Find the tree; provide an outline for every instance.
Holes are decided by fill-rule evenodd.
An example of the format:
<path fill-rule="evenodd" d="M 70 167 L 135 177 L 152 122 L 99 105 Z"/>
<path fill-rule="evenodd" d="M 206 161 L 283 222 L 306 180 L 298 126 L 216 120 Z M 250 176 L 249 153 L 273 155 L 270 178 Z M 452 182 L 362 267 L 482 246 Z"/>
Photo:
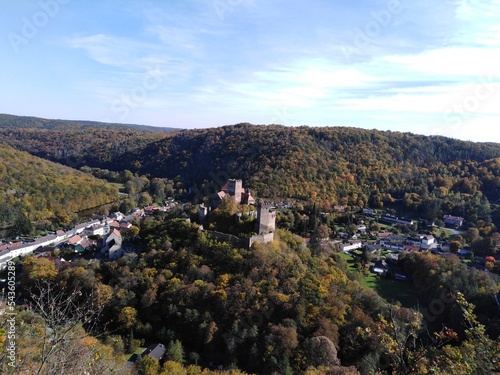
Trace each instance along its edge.
<path fill-rule="evenodd" d="M 373 258 L 373 254 L 369 251 L 368 250 L 366 246 L 365 246 L 362 251 L 361 258 L 363 262 L 363 265 L 369 264 L 372 260 Z"/>
<path fill-rule="evenodd" d="M 337 357 L 337 351 L 334 344 L 331 340 L 324 336 L 318 336 L 307 340 L 306 345 L 306 349 L 308 364 L 315 367 L 322 366 L 331 366 L 338 365 L 341 363 Z"/>
<path fill-rule="evenodd" d="M 16 218 L 11 229 L 11 236 L 24 235 L 29 236 L 33 231 L 33 226 L 29 218 L 23 213 L 19 213 Z"/>
<path fill-rule="evenodd" d="M 152 358 L 149 356 L 144 356 L 144 358 L 141 358 L 139 365 L 138 364 L 139 369 L 139 373 L 142 375 L 158 375 L 160 371 L 160 366 L 159 361 L 154 358 Z"/>
<path fill-rule="evenodd" d="M 139 234 L 140 230 L 138 226 L 132 225 L 131 227 L 126 230 L 123 234 L 123 237 L 128 238 L 132 238 L 136 237 Z"/>
<path fill-rule="evenodd" d="M 462 244 L 458 241 L 451 241 L 450 244 L 450 252 L 454 253 L 458 253 L 460 249 L 461 245 Z"/>
<path fill-rule="evenodd" d="M 39 375 L 64 374 L 74 375 L 79 374 L 126 374 L 131 373 L 124 364 L 124 358 L 117 358 L 112 348 L 100 343 L 95 337 L 90 334 L 95 328 L 104 306 L 93 297 L 92 292 L 87 293 L 80 287 L 59 289 L 53 281 L 42 281 L 37 283 L 30 298 L 31 309 L 24 312 L 18 312 L 16 317 L 18 330 L 15 334 L 19 337 L 17 349 L 19 360 L 12 372 L 20 374 L 35 374 Z M 6 368 L 2 353 L 0 357 L 0 373 L 10 373 L 11 368 Z"/>
<path fill-rule="evenodd" d="M 27 288 L 54 280 L 58 273 L 55 266 L 54 262 L 46 258 L 37 258 L 30 256 L 23 260 L 22 264 L 23 270 L 21 277 L 24 286 Z"/>
<path fill-rule="evenodd" d="M 329 227 L 325 224 L 320 224 L 316 229 L 311 237 L 311 240 L 310 245 L 313 250 L 314 255 L 319 255 L 321 252 L 321 243 L 329 238 L 331 231 Z"/>
<path fill-rule="evenodd" d="M 121 327 L 126 330 L 130 329 L 135 323 L 137 318 L 137 312 L 135 308 L 129 306 L 125 306 L 121 311 L 118 316 L 118 320 L 120 324 L 121 322 Z"/>
<path fill-rule="evenodd" d="M 178 340 L 174 340 L 176 341 L 170 341 L 170 342 L 167 349 L 167 353 L 166 355 L 169 360 L 177 362 L 181 364 L 185 363 L 184 355 L 184 351 L 182 345 L 182 343 Z"/>
<path fill-rule="evenodd" d="M 465 238 L 470 242 L 468 243 L 472 243 L 475 241 L 479 238 L 479 230 L 476 228 L 469 228 L 466 233 Z"/>
<path fill-rule="evenodd" d="M 436 355 L 435 367 L 445 373 L 461 375 L 471 374 L 486 375 L 500 372 L 500 339 L 494 340 L 490 339 L 486 333 L 486 327 L 478 322 L 476 315 L 474 313 L 475 306 L 467 301 L 461 293 L 457 293 L 456 301 L 462 312 L 463 318 L 466 328 L 465 334 L 467 338 L 458 346 L 445 345 Z"/>
<path fill-rule="evenodd" d="M 141 207 L 147 206 L 152 204 L 153 202 L 153 200 L 151 196 L 148 192 L 144 192 L 140 194 L 138 201 L 138 205 Z"/>

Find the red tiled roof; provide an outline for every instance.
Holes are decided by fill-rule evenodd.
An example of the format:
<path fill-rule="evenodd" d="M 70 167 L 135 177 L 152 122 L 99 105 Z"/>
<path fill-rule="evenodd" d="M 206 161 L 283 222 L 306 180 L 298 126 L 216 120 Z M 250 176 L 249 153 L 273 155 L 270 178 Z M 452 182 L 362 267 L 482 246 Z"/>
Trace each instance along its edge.
<path fill-rule="evenodd" d="M 118 229 L 114 228 L 110 231 L 110 235 L 113 234 L 118 235 L 116 236 L 121 236 L 121 234 Z"/>
<path fill-rule="evenodd" d="M 78 235 L 74 235 L 76 236 L 71 237 L 67 242 L 74 245 L 81 241 L 83 239 Z"/>

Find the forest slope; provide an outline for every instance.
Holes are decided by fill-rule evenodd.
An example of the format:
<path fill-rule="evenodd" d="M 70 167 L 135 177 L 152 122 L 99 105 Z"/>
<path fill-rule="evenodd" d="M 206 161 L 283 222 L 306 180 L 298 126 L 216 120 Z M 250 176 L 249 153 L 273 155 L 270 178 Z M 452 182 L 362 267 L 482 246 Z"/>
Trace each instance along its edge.
<path fill-rule="evenodd" d="M 151 143 L 132 162 L 138 169 L 132 171 L 159 177 L 178 180 L 191 188 L 195 199 L 215 192 L 229 178 L 241 178 L 256 196 L 272 198 L 317 198 L 324 202 L 327 211 L 329 206 L 340 205 L 355 207 L 382 207 L 399 199 L 414 213 L 433 220 L 450 213 L 463 216 L 472 221 L 479 219 L 489 220 L 490 204 L 500 199 L 500 145 L 468 142 L 442 137 L 430 137 L 412 134 L 341 127 L 309 127 L 259 126 L 242 124 L 211 129 L 188 131 Z"/>
<path fill-rule="evenodd" d="M 353 184 L 362 186 L 369 181 L 377 184 L 380 190 L 388 190 L 396 180 L 412 180 L 427 169 L 445 167 L 461 162 L 471 161 L 480 162 L 500 156 L 500 145 L 465 142 L 443 137 L 428 137 L 408 133 L 388 132 L 342 127 L 306 127 L 292 128 L 281 126 L 255 126 L 247 124 L 181 132 L 172 137 L 154 142 L 140 153 L 140 172 L 171 178 L 180 175 L 190 182 L 199 182 L 200 178 L 210 179 L 219 172 L 233 172 L 248 181 L 247 185 L 265 191 L 265 186 L 282 196 L 302 195 L 312 189 L 328 194 L 327 190 L 332 187 L 339 189 L 345 181 L 350 188 Z M 298 191 L 291 190 L 292 185 L 298 187 Z M 277 184 L 281 178 L 284 184 Z"/>
<path fill-rule="evenodd" d="M 37 220 L 56 216 L 62 219 L 66 218 L 73 212 L 97 206 L 116 200 L 118 193 L 117 188 L 88 174 L 31 155 L 25 152 L 20 151 L 0 142 L 0 225 L 10 225 L 21 215 L 25 215 L 31 220 Z"/>
<path fill-rule="evenodd" d="M 110 128 L 94 126 L 79 129 L 62 125 L 54 129 L 29 125 L 17 129 L 5 123 L 0 128 L 0 134 L 7 143 L 31 153 L 72 166 L 87 166 L 120 171 L 127 169 L 140 175 L 175 180 L 177 187 L 185 192 L 191 188 L 195 199 L 212 194 L 222 186 L 227 178 L 241 178 L 255 196 L 306 199 L 317 197 L 330 204 L 379 207 L 398 199 L 404 200 L 406 207 L 421 211 L 423 217 L 436 218 L 442 211 L 477 219 L 477 214 L 471 215 L 471 207 L 485 206 L 500 199 L 500 144 L 467 142 L 444 137 L 343 127 L 288 127 L 276 125 L 262 126 L 247 124 L 169 133 L 155 133 L 114 125 Z"/>
<path fill-rule="evenodd" d="M 85 165 L 102 168 L 117 169 L 121 167 L 121 155 L 137 152 L 151 142 L 165 137 L 168 133 L 177 131 L 180 129 L 135 125 L 113 124 L 85 121 L 54 120 L 32 117 L 15 116 L 0 114 L 0 138 L 14 147 L 40 157 L 55 161 L 73 167 L 79 167 Z"/>

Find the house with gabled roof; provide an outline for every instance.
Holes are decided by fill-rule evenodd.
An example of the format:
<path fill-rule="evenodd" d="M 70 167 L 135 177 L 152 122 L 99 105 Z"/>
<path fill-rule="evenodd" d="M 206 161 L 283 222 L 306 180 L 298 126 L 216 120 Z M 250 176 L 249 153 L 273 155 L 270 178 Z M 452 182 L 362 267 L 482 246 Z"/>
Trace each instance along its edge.
<path fill-rule="evenodd" d="M 66 241 L 69 245 L 71 245 L 75 246 L 81 243 L 83 239 L 82 238 L 80 235 L 74 235 Z"/>
<path fill-rule="evenodd" d="M 121 234 L 119 230 L 114 227 L 109 233 L 103 240 L 103 246 L 101 252 L 103 254 L 107 254 L 110 259 L 117 259 L 124 255 L 125 251 L 122 247 L 122 239 Z"/>
<path fill-rule="evenodd" d="M 158 343 L 149 346 L 142 352 L 141 356 L 148 356 L 155 359 L 159 361 L 161 361 L 165 355 L 167 349 L 164 344 Z"/>
<path fill-rule="evenodd" d="M 462 217 L 450 215 L 444 215 L 443 218 L 444 224 L 455 228 L 462 226 L 465 219 Z"/>

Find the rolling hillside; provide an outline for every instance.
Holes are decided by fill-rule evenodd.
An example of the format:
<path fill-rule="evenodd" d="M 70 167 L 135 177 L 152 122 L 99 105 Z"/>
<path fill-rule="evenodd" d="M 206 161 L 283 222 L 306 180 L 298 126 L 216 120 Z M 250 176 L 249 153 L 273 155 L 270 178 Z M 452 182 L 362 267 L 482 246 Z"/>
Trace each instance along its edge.
<path fill-rule="evenodd" d="M 31 220 L 36 220 L 57 217 L 62 223 L 74 212 L 111 202 L 116 200 L 118 193 L 117 189 L 104 181 L 99 180 L 88 174 L 31 155 L 25 152 L 20 151 L 0 142 L 0 225 L 11 225 L 19 215 L 25 215 Z"/>
<path fill-rule="evenodd" d="M 223 185 L 227 178 L 241 178 L 256 196 L 274 198 L 318 199 L 326 205 L 347 205 L 353 207 L 380 207 L 401 200 L 407 208 L 424 217 L 437 218 L 444 212 L 464 216 L 470 219 L 489 218 L 490 204 L 500 200 L 500 144 L 467 142 L 444 137 L 432 137 L 406 133 L 360 129 L 348 127 L 288 127 L 276 125 L 264 126 L 245 124 L 206 129 L 166 133 L 143 131 L 120 125 L 77 128 L 71 125 L 60 124 L 54 129 L 48 129 L 48 125 L 40 126 L 29 125 L 29 117 L 25 127 L 15 128 L 4 123 L 0 130 L 3 139 L 15 147 L 43 157 L 76 167 L 87 166 L 118 171 L 127 169 L 140 175 L 173 180 L 180 191 L 192 191 L 191 198 L 197 200 L 214 192 Z"/>
<path fill-rule="evenodd" d="M 74 167 L 79 167 L 85 165 L 115 169 L 121 168 L 123 161 L 119 159 L 124 155 L 134 152 L 143 148 L 150 142 L 166 137 L 169 133 L 178 131 L 180 129 L 120 124 L 109 124 L 85 121 L 56 120 L 0 114 L 0 138 L 19 150 L 27 151 L 34 155 Z"/>

